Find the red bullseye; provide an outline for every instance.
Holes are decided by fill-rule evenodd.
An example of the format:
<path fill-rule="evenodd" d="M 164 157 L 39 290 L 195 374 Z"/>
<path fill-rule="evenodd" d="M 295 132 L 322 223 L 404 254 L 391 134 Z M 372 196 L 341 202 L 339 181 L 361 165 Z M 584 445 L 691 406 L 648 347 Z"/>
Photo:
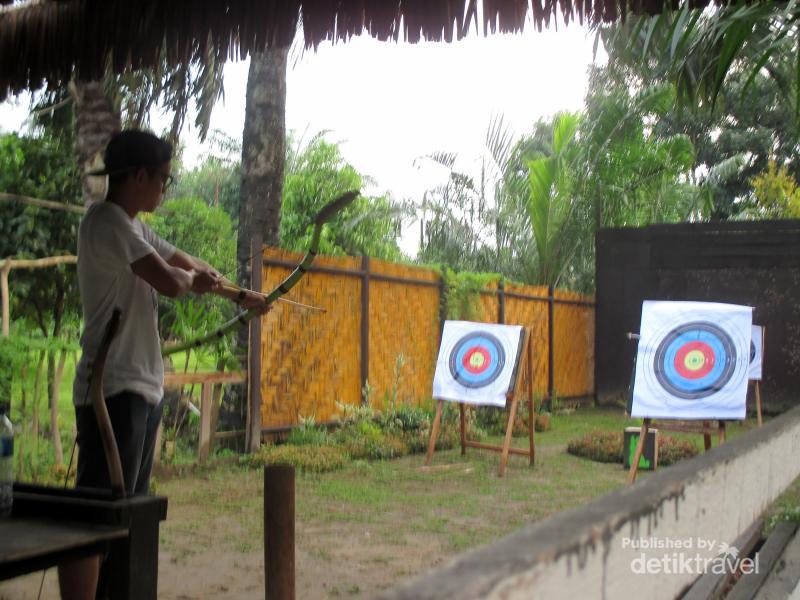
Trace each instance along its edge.
<path fill-rule="evenodd" d="M 469 373 L 476 374 L 482 373 L 489 368 L 491 360 L 488 350 L 479 346 L 474 346 L 465 352 L 462 361 L 462 365 Z"/>
<path fill-rule="evenodd" d="M 715 355 L 713 349 L 706 343 L 699 341 L 692 341 L 685 344 L 679 349 L 675 356 L 674 365 L 677 372 L 682 376 L 688 379 L 699 379 L 710 373 L 714 366 L 715 362 Z"/>

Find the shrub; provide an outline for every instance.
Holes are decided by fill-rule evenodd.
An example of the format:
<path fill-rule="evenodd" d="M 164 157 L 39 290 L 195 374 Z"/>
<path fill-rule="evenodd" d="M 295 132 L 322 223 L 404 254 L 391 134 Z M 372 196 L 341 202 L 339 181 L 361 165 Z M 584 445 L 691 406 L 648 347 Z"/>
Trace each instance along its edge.
<path fill-rule="evenodd" d="M 696 445 L 690 441 L 685 439 L 678 439 L 659 434 L 658 453 L 658 461 L 659 465 L 668 466 L 677 462 L 683 459 L 690 458 L 697 455 L 699 451 Z"/>
<path fill-rule="evenodd" d="M 300 425 L 291 429 L 287 438 L 287 442 L 294 445 L 307 445 L 320 446 L 329 445 L 330 441 L 330 436 L 325 428 L 321 426 L 316 426 L 313 419 L 309 420 L 301 419 Z"/>
<path fill-rule="evenodd" d="M 623 463 L 623 433 L 617 431 L 611 432 L 607 431 L 597 430 L 569 442 L 567 449 L 569 453 L 577 456 L 600 462 Z"/>
<path fill-rule="evenodd" d="M 407 452 L 407 448 L 400 438 L 392 434 L 385 433 L 378 424 L 368 421 L 359 421 L 341 428 L 335 435 L 336 442 L 341 445 L 352 459 L 387 459 L 399 457 Z"/>
<path fill-rule="evenodd" d="M 623 449 L 624 437 L 622 432 L 611 432 L 597 430 L 571 441 L 568 445 L 567 451 L 571 454 L 600 462 L 623 462 Z M 668 466 L 674 464 L 680 460 L 693 457 L 698 453 L 697 447 L 689 440 L 673 438 L 659 433 L 659 453 L 658 462 L 660 466 Z"/>
<path fill-rule="evenodd" d="M 431 423 L 431 417 L 429 412 L 422 408 L 401 404 L 392 410 L 388 410 L 381 414 L 378 421 L 382 429 L 387 432 L 407 432 L 416 431 Z"/>
<path fill-rule="evenodd" d="M 343 449 L 331 446 L 293 445 L 286 444 L 278 446 L 270 445 L 265 445 L 256 453 L 243 458 L 243 462 L 254 468 L 277 464 L 290 464 L 300 471 L 318 473 L 338 470 L 348 463 L 348 457 Z"/>

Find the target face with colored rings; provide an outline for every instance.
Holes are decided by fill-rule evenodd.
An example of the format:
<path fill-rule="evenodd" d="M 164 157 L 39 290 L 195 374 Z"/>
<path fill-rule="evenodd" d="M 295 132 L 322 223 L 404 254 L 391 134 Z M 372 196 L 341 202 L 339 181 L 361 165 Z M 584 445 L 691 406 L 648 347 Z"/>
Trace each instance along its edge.
<path fill-rule="evenodd" d="M 654 369 L 657 381 L 668 392 L 679 398 L 690 400 L 700 399 L 711 395 L 723 388 L 733 375 L 736 365 L 736 348 L 734 342 L 724 330 L 711 322 L 699 321 L 684 324 L 671 330 L 659 344 L 655 354 Z"/>
<path fill-rule="evenodd" d="M 449 359 L 449 366 L 450 372 L 455 381 L 468 388 L 478 388 L 489 385 L 499 377 L 505 364 L 505 352 L 501 343 L 495 336 L 487 332 L 475 332 L 466 335 L 459 339 L 451 351 Z"/>

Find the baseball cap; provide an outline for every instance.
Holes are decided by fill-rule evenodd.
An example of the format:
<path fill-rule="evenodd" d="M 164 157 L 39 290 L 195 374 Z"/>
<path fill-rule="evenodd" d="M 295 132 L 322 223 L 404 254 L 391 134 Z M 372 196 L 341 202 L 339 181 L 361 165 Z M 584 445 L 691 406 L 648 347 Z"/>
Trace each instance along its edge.
<path fill-rule="evenodd" d="M 120 174 L 140 168 L 156 167 L 170 161 L 172 157 L 172 145 L 151 133 L 140 130 L 125 130 L 114 135 L 109 142 L 105 150 L 103 160 L 105 167 L 86 173 L 91 176 L 114 175 Z"/>

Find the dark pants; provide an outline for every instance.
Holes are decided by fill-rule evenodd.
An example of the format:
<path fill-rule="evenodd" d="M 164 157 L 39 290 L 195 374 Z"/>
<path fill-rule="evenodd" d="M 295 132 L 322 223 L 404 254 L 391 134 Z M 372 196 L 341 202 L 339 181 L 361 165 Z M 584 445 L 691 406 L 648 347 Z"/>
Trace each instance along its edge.
<path fill-rule="evenodd" d="M 126 496 L 149 494 L 149 482 L 152 466 L 157 431 L 162 418 L 163 402 L 154 405 L 146 402 L 143 396 L 133 392 L 125 391 L 106 398 L 106 404 L 119 451 L 125 485 Z M 110 481 L 105 454 L 93 407 L 89 405 L 84 407 L 76 407 L 77 438 L 79 449 L 76 483 L 77 487 L 89 487 L 110 489 Z"/>

